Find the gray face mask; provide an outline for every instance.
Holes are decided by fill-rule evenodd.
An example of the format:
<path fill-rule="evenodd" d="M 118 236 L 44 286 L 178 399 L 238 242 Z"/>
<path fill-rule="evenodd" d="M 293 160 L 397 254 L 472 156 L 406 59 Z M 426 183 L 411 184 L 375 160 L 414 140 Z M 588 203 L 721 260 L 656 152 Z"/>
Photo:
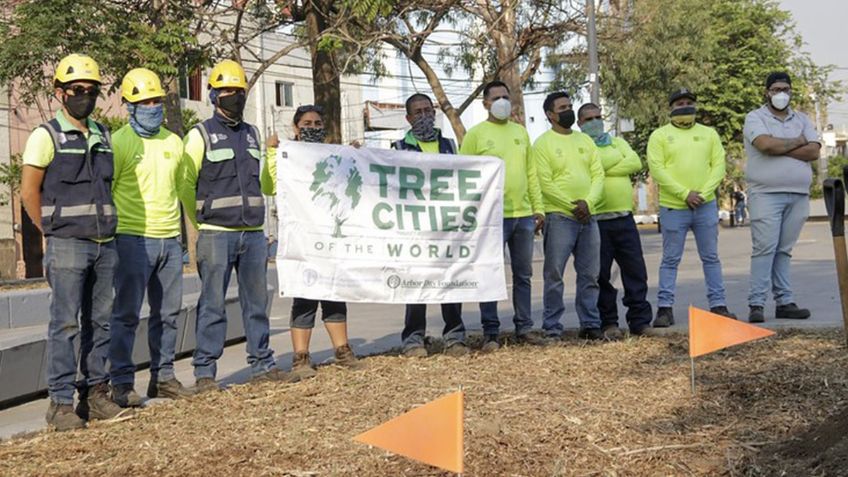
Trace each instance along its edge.
<path fill-rule="evenodd" d="M 435 128 L 435 115 L 423 114 L 416 117 L 411 124 L 413 136 L 418 140 L 424 142 L 431 142 L 437 140 L 438 134 Z"/>
<path fill-rule="evenodd" d="M 315 143 L 323 143 L 326 136 L 326 131 L 322 128 L 304 127 L 300 129 L 299 136 L 300 140 L 304 142 Z"/>

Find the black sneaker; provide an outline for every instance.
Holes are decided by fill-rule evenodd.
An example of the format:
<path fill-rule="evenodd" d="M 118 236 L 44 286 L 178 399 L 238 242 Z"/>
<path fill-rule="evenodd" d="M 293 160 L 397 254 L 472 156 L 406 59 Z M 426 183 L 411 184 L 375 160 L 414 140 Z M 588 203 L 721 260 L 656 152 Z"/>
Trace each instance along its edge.
<path fill-rule="evenodd" d="M 723 306 L 718 306 L 710 308 L 710 313 L 717 314 L 729 318 L 733 319 L 737 319 L 736 315 L 730 312 L 726 306 L 722 305 Z"/>
<path fill-rule="evenodd" d="M 601 340 L 605 339 L 603 333 L 600 328 L 581 328 L 578 333 L 578 337 L 582 339 L 593 340 Z"/>
<path fill-rule="evenodd" d="M 763 306 L 753 305 L 749 307 L 749 314 L 748 321 L 751 323 L 763 323 L 765 320 L 764 314 L 764 310 Z"/>
<path fill-rule="evenodd" d="M 657 310 L 656 317 L 653 324 L 653 328 L 661 328 L 668 327 L 674 324 L 673 309 L 670 307 L 658 307 Z"/>
<path fill-rule="evenodd" d="M 780 319 L 807 319 L 811 316 L 811 312 L 807 309 L 800 308 L 794 303 L 783 305 L 777 305 L 775 316 Z"/>

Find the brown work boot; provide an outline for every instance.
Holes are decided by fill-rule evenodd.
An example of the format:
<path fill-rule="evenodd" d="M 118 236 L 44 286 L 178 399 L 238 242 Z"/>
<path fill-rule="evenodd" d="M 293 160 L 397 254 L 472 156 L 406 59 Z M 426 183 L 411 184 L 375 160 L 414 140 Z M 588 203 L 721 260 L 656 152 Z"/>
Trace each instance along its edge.
<path fill-rule="evenodd" d="M 317 371 L 315 370 L 309 353 L 307 352 L 294 353 L 292 364 L 292 369 L 289 375 L 292 382 L 296 382 L 308 379 L 313 378 L 317 375 Z"/>
<path fill-rule="evenodd" d="M 69 430 L 85 428 L 85 421 L 78 416 L 74 411 L 73 406 L 68 404 L 60 404 L 51 400 L 46 415 L 46 419 L 48 426 L 53 426 L 55 430 L 60 432 Z"/>
<path fill-rule="evenodd" d="M 128 409 L 123 409 L 110 398 L 108 384 L 104 382 L 93 386 L 88 389 L 85 408 L 87 420 L 106 420 L 115 418 L 127 413 L 132 412 Z"/>
<path fill-rule="evenodd" d="M 603 338 L 608 341 L 619 341 L 623 339 L 624 335 L 620 329 L 617 325 L 609 325 L 602 328 Z"/>
<path fill-rule="evenodd" d="M 153 377 L 148 385 L 147 394 L 150 399 L 155 398 L 180 399 L 189 397 L 194 394 L 191 390 L 183 386 L 181 382 L 174 378 L 161 382 L 157 382 Z"/>
<path fill-rule="evenodd" d="M 138 407 L 142 406 L 144 401 L 142 397 L 135 392 L 133 384 L 130 383 L 111 385 L 111 392 L 112 400 L 122 408 L 134 407 Z"/>
<path fill-rule="evenodd" d="M 348 344 L 346 344 L 335 349 L 335 364 L 353 370 L 360 370 L 365 368 L 365 366 L 356 356 Z"/>
<path fill-rule="evenodd" d="M 288 373 L 276 367 L 272 367 L 272 368 L 265 372 L 251 377 L 249 381 L 253 383 L 262 382 L 291 381 L 291 378 Z"/>
<path fill-rule="evenodd" d="M 459 357 L 464 356 L 470 354 L 470 350 L 464 343 L 460 342 L 455 342 L 445 348 L 443 353 L 447 356 L 454 357 Z"/>
<path fill-rule="evenodd" d="M 408 358 L 424 358 L 428 357 L 428 351 L 424 346 L 420 345 L 415 345 L 405 348 L 402 352 L 402 356 Z"/>
<path fill-rule="evenodd" d="M 205 378 L 196 378 L 195 386 L 191 389 L 194 395 L 213 391 L 220 391 L 221 389 L 218 385 L 213 378 L 203 377 Z"/>

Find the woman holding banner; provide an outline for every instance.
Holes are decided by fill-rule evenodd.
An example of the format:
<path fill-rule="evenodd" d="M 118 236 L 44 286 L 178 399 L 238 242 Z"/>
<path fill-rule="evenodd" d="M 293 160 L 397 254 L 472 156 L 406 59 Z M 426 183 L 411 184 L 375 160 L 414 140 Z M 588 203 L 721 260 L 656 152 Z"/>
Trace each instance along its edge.
<path fill-rule="evenodd" d="M 356 370 L 363 366 L 352 351 L 348 343 L 347 326 L 347 309 L 345 303 L 325 300 L 315 300 L 295 297 L 292 304 L 290 328 L 294 353 L 291 376 L 293 381 L 298 381 L 316 376 L 316 372 L 309 353 L 309 345 L 319 303 L 322 309 L 322 318 L 335 350 L 335 361 L 337 365 Z M 324 143 L 325 133 L 321 106 L 305 105 L 297 108 L 293 119 L 294 141 Z M 279 142 L 275 134 L 268 138 L 268 152 L 261 176 L 262 192 L 267 195 L 276 195 L 276 148 Z"/>

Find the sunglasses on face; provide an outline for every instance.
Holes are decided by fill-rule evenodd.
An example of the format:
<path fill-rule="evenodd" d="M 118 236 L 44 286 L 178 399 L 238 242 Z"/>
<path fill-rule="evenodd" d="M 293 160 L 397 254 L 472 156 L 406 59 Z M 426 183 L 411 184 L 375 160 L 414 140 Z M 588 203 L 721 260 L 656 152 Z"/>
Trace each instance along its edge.
<path fill-rule="evenodd" d="M 71 92 L 75 96 L 81 96 L 85 95 L 90 96 L 97 96 L 100 91 L 100 86 L 89 86 L 75 85 L 65 89 L 66 92 Z"/>

